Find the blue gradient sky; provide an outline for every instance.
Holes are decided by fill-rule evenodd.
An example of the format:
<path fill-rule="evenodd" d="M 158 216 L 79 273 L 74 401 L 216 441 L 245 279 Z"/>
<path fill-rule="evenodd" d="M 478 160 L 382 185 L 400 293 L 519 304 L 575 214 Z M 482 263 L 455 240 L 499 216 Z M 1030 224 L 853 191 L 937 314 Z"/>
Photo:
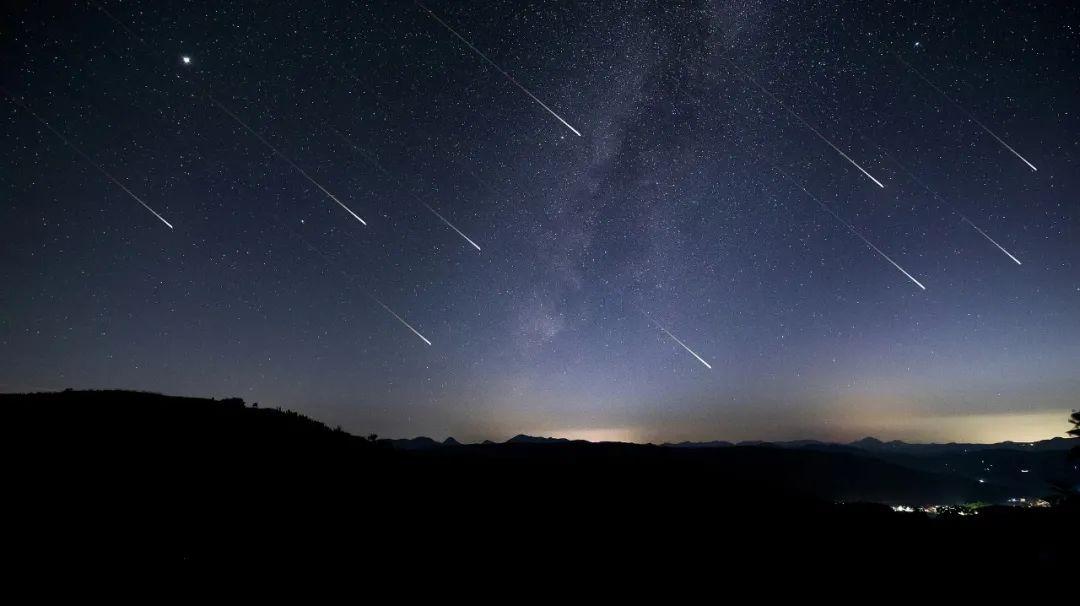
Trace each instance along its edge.
<path fill-rule="evenodd" d="M 1030 440 L 1063 434 L 1080 392 L 1080 246 L 1077 235 L 1079 27 L 1076 6 L 975 2 L 804 5 L 768 2 L 433 2 L 429 6 L 583 134 L 578 138 L 409 2 L 248 4 L 104 2 L 103 7 L 150 44 L 147 50 L 93 5 L 34 3 L 8 9 L 0 59 L 0 83 L 176 226 L 170 231 L 7 98 L 0 124 L 0 391 L 111 387 L 244 399 L 294 409 L 355 432 L 499 440 L 521 432 L 626 440 L 856 438 L 958 441 Z M 367 221 L 363 227 L 206 99 L 202 86 Z M 886 185 L 881 190 L 730 66 L 731 59 Z M 899 53 L 1039 168 L 1034 173 L 891 55 Z M 927 287 L 919 289 L 774 169 L 802 184 Z M 961 212 L 1022 261 L 1019 267 L 959 219 Z M 431 340 L 428 347 L 367 296 L 376 296 Z M 478 253 L 421 205 L 430 204 L 483 248 Z M 643 310 L 713 366 L 709 370 L 639 313 Z M 343 142 L 329 127 L 342 131 L 367 157 Z"/>

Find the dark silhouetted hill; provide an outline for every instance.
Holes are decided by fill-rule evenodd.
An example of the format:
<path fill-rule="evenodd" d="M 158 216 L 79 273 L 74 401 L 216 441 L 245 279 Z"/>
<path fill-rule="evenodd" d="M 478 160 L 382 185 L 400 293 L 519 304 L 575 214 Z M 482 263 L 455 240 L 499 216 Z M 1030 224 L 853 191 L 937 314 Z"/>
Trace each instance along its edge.
<path fill-rule="evenodd" d="M 246 458 L 256 456 L 275 458 L 325 452 L 353 452 L 371 448 L 367 441 L 291 411 L 250 406 L 237 398 L 219 400 L 177 397 L 151 393 L 123 391 L 67 391 L 22 395 L 0 394 L 0 409 L 6 420 L 3 426 L 4 441 L 20 444 L 46 459 L 55 454 L 111 455 L 158 454 L 172 458 L 193 460 L 206 456 Z"/>
<path fill-rule="evenodd" d="M 734 443 L 727 441 L 718 441 L 693 442 L 687 441 L 676 443 L 665 443 L 661 446 L 679 448 L 718 448 L 734 446 Z"/>
<path fill-rule="evenodd" d="M 451 439 L 371 440 L 354 436 L 293 412 L 251 406 L 238 399 L 214 400 L 120 391 L 67 392 L 0 396 L 7 491 L 14 506 L 11 542 L 25 558 L 63 555 L 82 562 L 106 559 L 182 562 L 280 561 L 284 558 L 351 558 L 378 552 L 378 562 L 388 567 L 416 561 L 419 545 L 456 545 L 460 563 L 489 558 L 494 545 L 531 545 L 528 550 L 513 550 L 516 559 L 587 563 L 581 541 L 658 566 L 696 564 L 681 557 L 702 544 L 727 546 L 724 553 L 750 559 L 783 557 L 778 545 L 806 544 L 837 559 L 852 556 L 840 546 L 874 536 L 875 558 L 902 561 L 961 540 L 969 550 L 1011 547 L 1045 561 L 1062 562 L 1066 552 L 1051 528 L 1062 522 L 1063 509 L 996 513 L 955 520 L 892 512 L 885 504 L 1002 502 L 1015 488 L 997 483 L 996 476 L 980 483 L 965 470 L 942 470 L 933 458 L 898 455 L 896 460 L 850 446 L 832 448 L 818 444 L 698 447 L 586 442 L 518 435 L 504 443 L 460 444 Z M 1017 461 L 996 458 L 994 465 L 1009 466 Z M 1019 453 L 1050 457 L 1049 452 Z"/>
<path fill-rule="evenodd" d="M 511 444 L 564 444 L 572 441 L 565 438 L 539 437 L 519 434 L 507 439 L 506 443 Z"/>
<path fill-rule="evenodd" d="M 445 445 L 431 438 L 421 436 L 419 437 L 404 439 L 392 439 L 380 440 L 380 443 L 384 443 L 391 446 L 397 450 L 427 450 L 441 447 Z"/>
<path fill-rule="evenodd" d="M 679 448 L 720 448 L 736 446 L 753 446 L 808 450 L 869 456 L 910 469 L 963 477 L 971 481 L 994 485 L 1018 498 L 1037 496 L 1052 492 L 1055 486 L 1078 482 L 1076 464 L 1060 455 L 1075 448 L 1080 439 L 1059 437 L 1029 443 L 1007 442 L 988 444 L 953 443 L 941 444 L 916 444 L 899 441 L 884 442 L 871 436 L 846 444 L 840 444 L 811 440 L 782 441 L 778 442 L 746 441 L 735 444 L 721 441 L 703 442 L 686 442 L 664 445 Z"/>
<path fill-rule="evenodd" d="M 889 453 L 931 456 L 971 453 L 992 450 L 1012 450 L 1024 452 L 1050 452 L 1054 453 L 1066 451 L 1075 446 L 1078 441 L 1076 438 L 1067 438 L 1059 437 L 1027 443 L 1010 441 L 988 444 L 955 443 L 937 444 L 914 444 L 896 440 L 885 442 L 872 437 L 868 437 L 848 444 L 853 447 L 872 452 L 885 452 Z"/>

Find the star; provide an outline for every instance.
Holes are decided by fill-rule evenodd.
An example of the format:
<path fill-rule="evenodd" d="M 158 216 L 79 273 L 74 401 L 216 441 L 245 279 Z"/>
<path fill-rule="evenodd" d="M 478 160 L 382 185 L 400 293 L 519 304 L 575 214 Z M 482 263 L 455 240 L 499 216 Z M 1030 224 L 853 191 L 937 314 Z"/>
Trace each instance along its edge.
<path fill-rule="evenodd" d="M 189 65 L 191 64 L 191 57 L 186 55 L 181 57 L 182 64 Z"/>

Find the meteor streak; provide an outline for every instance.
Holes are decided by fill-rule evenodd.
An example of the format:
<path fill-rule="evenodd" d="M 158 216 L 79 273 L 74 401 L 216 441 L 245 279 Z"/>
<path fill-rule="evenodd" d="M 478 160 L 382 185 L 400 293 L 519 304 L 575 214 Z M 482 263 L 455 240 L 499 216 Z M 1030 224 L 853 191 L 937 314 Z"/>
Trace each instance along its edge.
<path fill-rule="evenodd" d="M 367 223 L 333 194 L 315 180 L 305 171 L 292 160 L 281 152 L 257 132 L 249 126 L 208 92 L 205 92 L 207 98 L 221 110 L 235 121 L 252 135 L 276 155 L 287 163 L 292 167 L 311 183 L 363 225 L 367 227 Z"/>
<path fill-rule="evenodd" d="M 971 227 L 980 235 L 1000 250 L 1013 261 L 1019 265 L 1021 264 L 1018 259 L 956 209 L 954 205 L 945 199 L 936 191 L 919 178 L 914 172 L 882 146 L 859 129 L 848 124 L 851 129 L 865 141 L 872 144 L 887 158 L 900 169 L 916 184 L 944 205 Z"/>
<path fill-rule="evenodd" d="M 253 136 L 277 156 L 286 162 L 311 183 L 363 225 L 367 226 L 366 222 L 328 190 L 314 179 L 290 158 L 286 156 L 213 96 L 207 87 L 193 80 L 193 82 L 211 102 Z M 156 50 L 123 22 L 94 0 L 88 0 L 100 10 L 112 21 L 149 51 Z M 184 62 L 189 64 L 188 57 L 184 57 Z"/>
<path fill-rule="evenodd" d="M 762 85 L 747 71 L 743 69 L 733 62 L 725 57 L 720 56 L 724 61 L 741 73 L 760 90 L 771 99 L 813 133 L 868 178 L 881 188 L 886 188 L 883 184 L 826 137 L 816 128 L 798 114 L 771 92 Z"/>
<path fill-rule="evenodd" d="M 1030 168 L 1033 172 L 1037 172 L 1037 168 L 1000 137 L 979 120 L 973 114 L 951 97 L 942 89 L 926 77 L 923 73 L 908 62 L 900 55 L 894 53 L 894 56 L 905 66 L 952 104 L 964 113 L 968 119 L 983 130 Z"/>
<path fill-rule="evenodd" d="M 431 206 L 422 200 L 415 194 L 410 191 L 406 187 L 401 181 L 382 166 L 374 156 L 354 143 L 346 136 L 328 123 L 327 126 L 334 134 L 360 154 L 373 166 L 381 173 L 399 186 L 401 190 L 407 193 L 460 236 L 479 252 L 482 249 L 471 239 Z"/>
<path fill-rule="evenodd" d="M 878 146 L 881 151 L 906 173 L 913 181 L 938 200 L 950 208 L 959 217 L 979 234 L 996 247 L 1018 265 L 1022 265 L 1018 259 L 980 228 L 961 213 L 939 194 L 920 179 L 905 166 L 880 146 Z"/>
<path fill-rule="evenodd" d="M 377 298 L 369 293 L 368 296 L 370 298 L 378 304 L 423 341 L 429 346 L 432 346 L 431 342 L 399 315 Z"/>
<path fill-rule="evenodd" d="M 433 208 L 426 203 L 422 203 L 424 207 L 425 207 L 443 222 L 464 239 L 478 251 L 482 249 L 473 241 Z"/>
<path fill-rule="evenodd" d="M 417 1 L 414 3 L 421 9 L 426 12 L 441 25 L 490 65 L 510 81 L 514 85 L 542 107 L 576 135 L 580 137 L 581 133 L 555 112 L 498 65 L 431 10 L 421 3 Z"/>
<path fill-rule="evenodd" d="M 388 306 L 375 296 L 365 290 L 364 294 L 380 306 L 402 324 L 422 340 L 429 346 L 433 345 L 429 340 Z M 293 235 L 299 239 L 313 252 L 319 255 L 328 265 L 332 265 L 331 259 L 324 253 L 305 238 L 283 223 L 275 217 L 278 224 L 285 228 Z M 357 280 L 356 276 L 342 269 L 338 269 L 345 278 Z"/>
<path fill-rule="evenodd" d="M 122 21 L 116 17 L 95 0 L 89 0 L 89 2 L 95 6 L 111 20 L 146 48 L 151 48 L 149 44 Z"/>
<path fill-rule="evenodd" d="M 100 165 L 73 143 L 64 135 L 32 110 L 25 104 L 19 101 L 6 90 L 0 89 L 15 105 L 21 108 L 33 117 L 88 163 L 116 185 L 168 227 L 173 230 L 173 225 Z"/>
<path fill-rule="evenodd" d="M 639 310 L 644 316 L 654 324 L 663 332 L 693 356 L 707 368 L 711 370 L 712 369 L 711 365 L 679 339 L 658 322 L 651 317 L 642 310 Z"/>
<path fill-rule="evenodd" d="M 783 172 L 776 170 L 782 177 L 800 189 L 811 198 L 824 210 L 865 243 L 869 247 L 892 265 L 921 289 L 925 291 L 926 287 L 915 278 L 902 267 L 864 236 L 852 225 L 841 217 L 829 207 L 813 194 L 800 184 L 788 177 Z"/>
<path fill-rule="evenodd" d="M 961 219 L 969 225 L 1006 255 L 1018 265 L 1022 265 L 1019 259 L 1014 256 L 997 242 L 962 214 L 960 214 Z"/>

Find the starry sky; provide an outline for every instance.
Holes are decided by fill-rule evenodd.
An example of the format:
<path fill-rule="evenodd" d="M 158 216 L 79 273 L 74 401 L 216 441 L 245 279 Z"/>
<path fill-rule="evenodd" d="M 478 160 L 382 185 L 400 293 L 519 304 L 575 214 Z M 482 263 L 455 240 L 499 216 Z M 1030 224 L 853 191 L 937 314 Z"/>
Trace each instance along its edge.
<path fill-rule="evenodd" d="M 7 2 L 0 32 L 0 392 L 113 387 L 226 398 L 290 408 L 357 433 L 501 440 L 518 433 L 625 440 L 860 438 L 950 441 L 1029 440 L 1061 435 L 1080 391 L 1080 242 L 1077 189 L 1080 184 L 1080 5 L 1064 2 L 800 2 L 503 0 L 490 2 L 430 0 L 422 7 L 410 1 L 200 2 Z"/>

